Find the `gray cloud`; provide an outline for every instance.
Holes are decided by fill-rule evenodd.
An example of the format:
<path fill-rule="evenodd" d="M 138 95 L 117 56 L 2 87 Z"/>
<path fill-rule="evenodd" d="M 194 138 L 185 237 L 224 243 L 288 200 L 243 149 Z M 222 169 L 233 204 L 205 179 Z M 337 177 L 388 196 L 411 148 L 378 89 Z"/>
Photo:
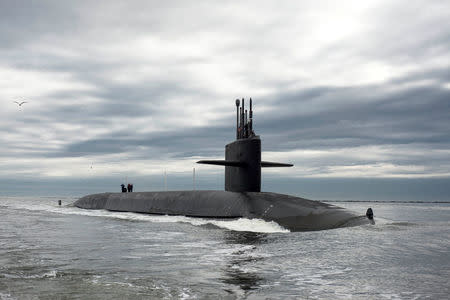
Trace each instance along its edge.
<path fill-rule="evenodd" d="M 274 137 L 278 140 L 297 140 L 299 144 L 290 144 L 291 147 L 314 147 L 315 142 L 322 143 L 325 147 L 342 146 L 339 142 L 348 143 L 353 146 L 385 144 L 426 143 L 441 143 L 445 145 L 449 143 L 448 122 L 450 90 L 432 86 L 411 88 L 394 92 L 390 92 L 385 88 L 367 86 L 355 88 L 336 89 L 328 88 L 318 89 L 286 95 L 281 95 L 274 113 L 268 116 L 266 121 L 260 125 L 259 130 L 265 132 L 266 138 Z M 311 106 L 317 107 L 313 112 L 307 112 Z M 336 144 L 330 144 L 330 140 L 335 140 Z"/>
<path fill-rule="evenodd" d="M 14 49 L 30 42 L 30 40 L 40 39 L 47 36 L 58 35 L 71 34 L 73 29 L 77 28 L 77 24 L 79 24 L 79 19 L 73 10 L 68 6 L 63 3 L 56 1 L 24 1 L 21 0 L 12 2 L 0 2 L 0 34 L 2 41 L 2 48 L 10 48 Z"/>
<path fill-rule="evenodd" d="M 149 1 L 111 2 L 80 1 L 69 3 L 54 1 L 16 1 L 0 3 L 0 72 L 5 72 L 7 80 L 0 83 L 0 94 L 5 108 L 0 114 L 0 161 L 7 169 L 13 159 L 19 157 L 9 173 L 17 177 L 29 165 L 37 178 L 51 167 L 38 165 L 35 161 L 110 159 L 113 155 L 131 160 L 158 161 L 162 159 L 188 159 L 194 157 L 222 157 L 226 143 L 234 139 L 234 98 L 252 96 L 254 100 L 256 132 L 263 138 L 263 151 L 278 153 L 312 170 L 300 174 L 314 175 L 327 174 L 337 167 L 358 165 L 362 168 L 381 163 L 395 166 L 384 175 L 433 176 L 450 172 L 445 154 L 450 148 L 449 122 L 450 104 L 450 24 L 447 4 L 442 1 L 356 3 L 336 5 L 333 1 L 285 3 L 270 1 L 223 4 L 219 1 L 202 2 L 195 5 L 181 1 L 165 3 Z M 18 112 L 11 100 L 24 97 L 31 102 Z M 297 154 L 303 151 L 319 151 L 323 156 L 309 160 Z M 375 157 L 364 153 L 368 148 L 386 152 Z M 343 155 L 341 149 L 349 149 L 353 154 Z M 425 6 L 427 13 L 419 13 Z"/>

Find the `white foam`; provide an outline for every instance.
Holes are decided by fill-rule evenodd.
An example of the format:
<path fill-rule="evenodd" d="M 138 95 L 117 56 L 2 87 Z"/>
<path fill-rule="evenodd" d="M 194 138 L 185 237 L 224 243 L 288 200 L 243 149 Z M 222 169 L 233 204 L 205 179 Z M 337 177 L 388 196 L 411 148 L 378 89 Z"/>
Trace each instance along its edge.
<path fill-rule="evenodd" d="M 256 219 L 240 218 L 233 221 L 225 221 L 217 220 L 210 223 L 219 227 L 224 228 L 235 231 L 244 231 L 257 232 L 268 233 L 285 232 L 289 232 L 289 231 L 273 221 L 268 222 L 261 219 Z"/>
<path fill-rule="evenodd" d="M 48 272 L 47 272 L 42 275 L 43 278 L 55 278 L 57 276 L 57 272 L 56 270 L 52 270 Z"/>
<path fill-rule="evenodd" d="M 179 292 L 178 297 L 180 299 L 193 299 L 198 298 L 194 295 L 190 295 L 192 294 L 192 291 L 188 288 L 184 288 Z"/>
<path fill-rule="evenodd" d="M 95 217 L 103 217 L 134 221 L 142 221 L 158 223 L 187 223 L 196 226 L 213 225 L 220 228 L 235 231 L 242 231 L 264 233 L 284 233 L 289 231 L 273 221 L 267 221 L 260 219 L 252 219 L 244 218 L 225 220 L 221 219 L 197 218 L 182 216 L 154 215 L 128 212 L 115 212 L 104 210 L 92 210 L 82 209 L 72 206 L 62 206 L 46 204 L 39 203 L 21 202 L 17 201 L 8 201 L 7 205 L 12 208 L 21 210 L 44 211 L 60 214 L 77 215 L 81 215 Z"/>
<path fill-rule="evenodd" d="M 23 274 L 5 274 L 3 275 L 7 278 L 16 279 L 35 279 L 52 278 L 56 278 L 57 276 L 57 271 L 55 270 L 50 270 L 50 271 L 40 274 L 33 274 L 29 275 Z"/>
<path fill-rule="evenodd" d="M 11 294 L 8 293 L 8 294 L 0 292 L 0 298 L 1 300 L 5 300 L 16 299 L 14 298 L 13 298 Z"/>

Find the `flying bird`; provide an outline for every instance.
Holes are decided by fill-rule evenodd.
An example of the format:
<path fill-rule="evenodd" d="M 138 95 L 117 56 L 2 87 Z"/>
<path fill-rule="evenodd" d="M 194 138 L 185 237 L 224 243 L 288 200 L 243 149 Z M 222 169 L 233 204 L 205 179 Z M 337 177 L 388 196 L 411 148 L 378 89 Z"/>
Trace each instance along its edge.
<path fill-rule="evenodd" d="M 19 108 L 20 107 L 25 103 L 27 103 L 29 102 L 23 101 L 19 103 L 18 101 L 14 101 L 14 103 L 18 104 Z"/>

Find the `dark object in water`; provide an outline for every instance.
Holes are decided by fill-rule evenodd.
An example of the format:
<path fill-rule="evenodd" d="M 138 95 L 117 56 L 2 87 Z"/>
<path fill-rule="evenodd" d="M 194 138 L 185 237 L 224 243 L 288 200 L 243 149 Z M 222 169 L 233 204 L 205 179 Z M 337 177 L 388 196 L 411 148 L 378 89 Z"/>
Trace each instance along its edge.
<path fill-rule="evenodd" d="M 170 215 L 181 215 L 193 217 L 214 218 L 258 218 L 268 221 L 273 221 L 292 231 L 305 231 L 329 229 L 348 226 L 353 226 L 370 223 L 367 217 L 330 204 L 319 202 L 282 194 L 261 192 L 261 167 L 292 167 L 292 164 L 269 162 L 261 160 L 261 140 L 253 131 L 253 119 L 252 102 L 250 98 L 250 110 L 248 114 L 244 107 L 244 98 L 241 106 L 240 101 L 236 99 L 237 115 L 236 141 L 225 146 L 225 160 L 202 160 L 197 163 L 225 166 L 225 191 L 181 191 L 118 193 L 108 193 L 89 195 L 76 201 L 75 206 L 88 209 L 105 209 L 113 211 L 121 211 Z"/>
<path fill-rule="evenodd" d="M 368 208 L 366 214 L 367 218 L 371 220 L 373 219 L 373 212 L 372 208 Z"/>
<path fill-rule="evenodd" d="M 58 205 L 61 206 L 62 202 L 61 200 L 58 200 Z"/>

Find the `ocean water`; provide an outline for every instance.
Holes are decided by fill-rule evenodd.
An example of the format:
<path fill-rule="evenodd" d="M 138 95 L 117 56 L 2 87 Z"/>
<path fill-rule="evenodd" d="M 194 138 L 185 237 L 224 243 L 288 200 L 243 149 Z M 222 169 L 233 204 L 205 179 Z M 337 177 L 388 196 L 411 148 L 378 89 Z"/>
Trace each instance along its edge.
<path fill-rule="evenodd" d="M 450 299 L 450 203 L 370 203 L 352 202 L 332 203 L 364 214 L 368 206 L 374 209 L 376 224 L 356 227 L 312 232 L 289 232 L 275 223 L 249 219 L 221 220 L 111 212 L 100 210 L 82 210 L 70 205 L 77 199 L 56 197 L 0 197 L 0 299 Z M 57 199 L 62 199 L 63 205 L 57 206 Z"/>

